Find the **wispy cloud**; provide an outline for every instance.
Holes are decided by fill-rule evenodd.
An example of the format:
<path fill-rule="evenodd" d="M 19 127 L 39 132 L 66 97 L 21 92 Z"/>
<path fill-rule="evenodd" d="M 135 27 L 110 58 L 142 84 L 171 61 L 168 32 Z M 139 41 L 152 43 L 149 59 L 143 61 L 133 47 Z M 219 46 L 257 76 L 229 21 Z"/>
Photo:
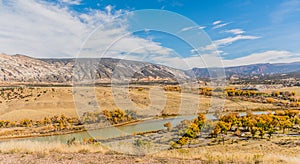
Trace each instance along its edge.
<path fill-rule="evenodd" d="M 241 29 L 232 29 L 231 30 L 227 30 L 224 32 L 235 34 L 233 35 L 237 35 L 245 33 L 245 31 Z"/>
<path fill-rule="evenodd" d="M 293 53 L 288 51 L 271 50 L 263 52 L 250 54 L 249 55 L 242 57 L 229 60 L 223 60 L 224 65 L 227 66 L 234 66 L 245 65 L 263 63 L 288 63 L 293 62 L 300 61 L 300 54 Z"/>
<path fill-rule="evenodd" d="M 233 59 L 224 59 L 216 54 L 204 54 L 200 56 L 193 56 L 182 58 L 175 56 L 169 57 L 171 56 L 158 56 L 155 58 L 153 58 L 153 60 L 159 63 L 177 68 L 184 69 L 190 69 L 196 67 L 200 68 L 219 67 L 226 67 L 246 65 L 264 63 L 288 63 L 293 62 L 300 61 L 300 53 L 296 54 L 288 51 L 276 50 L 270 50 L 263 52 L 259 53 L 255 53 L 249 54 L 246 56 Z"/>
<path fill-rule="evenodd" d="M 221 24 L 217 24 L 212 28 L 215 29 L 221 28 L 228 25 L 229 24 L 231 23 L 223 23 Z"/>
<path fill-rule="evenodd" d="M 188 27 L 182 28 L 180 32 L 188 31 L 194 29 L 204 29 L 207 27 L 203 26 L 190 26 L 192 27 Z"/>
<path fill-rule="evenodd" d="M 220 20 L 216 20 L 218 21 L 215 21 L 211 24 L 216 25 L 222 23 L 222 21 Z"/>
<path fill-rule="evenodd" d="M 233 43 L 234 42 L 241 40 L 252 40 L 260 38 L 261 37 L 256 36 L 244 35 L 236 35 L 238 36 L 224 38 L 219 40 L 214 41 L 214 44 L 219 47 L 220 46 L 229 45 Z"/>
<path fill-rule="evenodd" d="M 202 52 L 207 53 L 207 51 L 211 51 L 209 53 L 215 52 L 222 53 L 224 52 L 220 50 L 217 49 L 224 47 L 224 46 L 228 46 L 240 40 L 252 40 L 261 38 L 257 36 L 245 35 L 237 35 L 233 37 L 228 37 L 221 39 L 213 41 L 212 44 L 206 45 L 205 47 L 201 47 L 195 50 L 191 50 L 192 54 L 194 52 Z"/>

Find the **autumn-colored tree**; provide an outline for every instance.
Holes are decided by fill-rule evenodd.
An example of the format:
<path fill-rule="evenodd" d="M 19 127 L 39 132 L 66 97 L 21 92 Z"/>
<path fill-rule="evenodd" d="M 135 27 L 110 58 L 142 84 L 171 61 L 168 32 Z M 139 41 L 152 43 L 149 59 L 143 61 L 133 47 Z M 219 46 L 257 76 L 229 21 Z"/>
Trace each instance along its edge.
<path fill-rule="evenodd" d="M 183 136 L 191 138 L 196 138 L 200 131 L 200 130 L 197 124 L 193 123 L 191 123 L 191 124 L 187 130 L 186 131 L 184 135 Z"/>
<path fill-rule="evenodd" d="M 234 133 L 234 135 L 239 136 L 240 138 L 241 134 L 240 128 L 239 130 L 238 127 Z"/>
<path fill-rule="evenodd" d="M 289 116 L 289 118 L 293 118 L 297 115 L 299 114 L 299 110 L 286 110 L 285 113 L 286 116 Z"/>
<path fill-rule="evenodd" d="M 51 121 L 48 117 L 44 117 L 43 122 L 44 125 L 48 125 L 52 122 Z"/>
<path fill-rule="evenodd" d="M 283 132 L 283 134 L 285 134 L 285 130 L 288 128 L 290 128 L 294 125 L 293 124 L 289 119 L 284 120 L 280 121 L 280 128 L 282 128 Z"/>
<path fill-rule="evenodd" d="M 257 122 L 254 118 L 254 116 L 250 115 L 249 117 L 247 113 L 247 116 L 244 116 L 242 120 L 243 127 L 245 127 L 247 131 L 251 131 L 249 130 L 255 126 Z"/>
<path fill-rule="evenodd" d="M 201 130 L 206 121 L 206 118 L 204 114 L 199 113 L 197 118 L 196 119 L 195 118 L 193 122 L 197 125 L 199 130 Z"/>
<path fill-rule="evenodd" d="M 241 90 L 237 90 L 235 93 L 235 95 L 240 96 L 242 95 L 242 91 Z"/>
<path fill-rule="evenodd" d="M 170 131 L 172 130 L 172 126 L 171 122 L 168 122 L 164 124 L 164 128 L 165 126 L 169 132 Z"/>
<path fill-rule="evenodd" d="M 211 136 L 215 138 L 221 133 L 221 128 L 217 125 L 216 125 L 211 133 Z"/>
<path fill-rule="evenodd" d="M 264 136 L 266 132 L 264 128 L 263 127 L 259 127 L 258 129 L 259 133 L 259 135 L 261 138 L 261 140 Z"/>
<path fill-rule="evenodd" d="M 58 123 L 59 121 L 58 122 L 59 118 L 56 114 L 55 116 L 51 117 L 51 120 L 52 124 Z"/>
<path fill-rule="evenodd" d="M 0 125 L 1 129 L 3 126 L 3 128 L 8 127 L 8 125 L 11 123 L 9 121 L 1 120 L 0 121 Z"/>
<path fill-rule="evenodd" d="M 296 125 L 298 124 L 299 126 L 300 122 L 300 118 L 296 117 L 295 117 L 291 119 L 291 122 Z"/>
<path fill-rule="evenodd" d="M 195 139 L 198 135 L 200 132 L 200 130 L 197 124 L 193 123 L 192 122 L 187 130 L 186 130 L 184 135 L 183 136 L 183 137 L 187 137 L 191 139 Z M 190 142 L 189 142 L 188 147 L 190 146 Z M 188 140 L 190 141 L 192 140 Z"/>
<path fill-rule="evenodd" d="M 274 97 L 278 97 L 280 94 L 280 92 L 278 91 L 273 91 L 271 95 Z"/>
<path fill-rule="evenodd" d="M 202 95 L 211 96 L 212 94 L 212 90 L 214 89 L 207 87 L 203 87 L 205 88 L 200 88 L 200 94 Z"/>
<path fill-rule="evenodd" d="M 269 103 L 274 103 L 276 101 L 272 98 L 266 98 L 266 102 Z"/>
<path fill-rule="evenodd" d="M 109 120 L 113 119 L 112 118 L 111 112 L 110 112 L 107 110 L 103 110 L 103 115 Z"/>
<path fill-rule="evenodd" d="M 258 128 L 256 127 L 252 127 L 250 130 L 251 136 L 252 134 L 252 138 L 253 140 L 258 130 Z"/>
<path fill-rule="evenodd" d="M 124 111 L 120 109 L 116 109 L 111 111 L 105 110 L 103 111 L 103 115 L 105 116 L 107 120 L 114 124 L 120 123 L 122 122 L 129 121 L 133 119 L 136 119 L 137 117 L 136 112 L 127 110 L 125 111 Z M 98 117 L 101 115 L 96 116 Z"/>
<path fill-rule="evenodd" d="M 225 115 L 221 117 L 220 116 L 220 121 L 222 121 L 226 123 L 228 123 L 229 127 L 230 130 L 232 126 L 237 125 L 239 126 L 240 124 L 240 120 L 238 118 L 238 113 L 230 113 L 226 115 Z"/>
<path fill-rule="evenodd" d="M 270 127 L 272 122 L 272 118 L 268 115 L 267 114 L 263 114 L 257 117 L 256 118 L 256 127 L 260 128 L 264 131 L 265 131 Z"/>
<path fill-rule="evenodd" d="M 237 93 L 233 90 L 227 90 L 226 92 L 228 97 L 229 95 L 230 97 L 235 96 L 235 93 Z"/>
<path fill-rule="evenodd" d="M 25 119 L 20 121 L 21 126 L 26 127 L 31 127 L 33 122 L 31 121 L 33 120 Z"/>
<path fill-rule="evenodd" d="M 285 111 L 281 110 L 276 110 L 275 113 L 276 116 L 285 116 Z"/>
<path fill-rule="evenodd" d="M 231 124 L 232 123 L 227 123 L 223 121 L 218 121 L 217 126 L 219 126 L 221 130 L 221 133 L 226 134 L 227 134 L 227 131 L 230 130 Z"/>
<path fill-rule="evenodd" d="M 298 107 L 299 105 L 299 103 L 297 102 L 290 102 L 289 106 L 292 107 Z M 291 101 L 291 100 L 290 99 L 290 101 Z"/>
<path fill-rule="evenodd" d="M 181 144 L 181 148 L 184 144 L 185 145 L 188 143 L 189 139 L 188 137 L 181 137 L 177 142 L 180 146 Z"/>
<path fill-rule="evenodd" d="M 295 96 L 296 94 L 295 90 L 294 92 L 293 90 L 290 94 L 292 95 L 290 96 Z"/>
<path fill-rule="evenodd" d="M 269 128 L 267 132 L 268 136 L 269 140 L 270 139 L 276 130 L 272 127 L 270 128 Z"/>

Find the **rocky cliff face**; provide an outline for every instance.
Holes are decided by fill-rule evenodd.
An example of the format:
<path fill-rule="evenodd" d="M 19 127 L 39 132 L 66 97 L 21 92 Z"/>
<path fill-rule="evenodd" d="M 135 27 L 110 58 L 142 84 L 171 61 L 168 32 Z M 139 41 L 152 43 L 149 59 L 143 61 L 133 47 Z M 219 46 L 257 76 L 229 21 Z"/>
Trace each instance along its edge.
<path fill-rule="evenodd" d="M 95 82 L 109 82 L 112 80 L 123 82 L 177 82 L 183 80 L 187 80 L 189 77 L 183 71 L 165 66 L 142 62 L 107 58 L 99 59 L 37 59 L 22 55 L 11 55 L 0 54 L 0 82 L 39 83 L 71 83 L 73 79 L 76 82 L 91 82 L 91 80 Z"/>
<path fill-rule="evenodd" d="M 72 64 L 68 63 L 64 65 L 58 65 L 49 63 L 45 61 L 29 57 L 22 55 L 15 55 L 11 56 L 2 54 L 0 56 L 0 81 L 3 82 L 41 82 L 39 83 L 48 82 L 63 82 L 70 81 L 72 77 L 71 74 L 71 70 Z"/>

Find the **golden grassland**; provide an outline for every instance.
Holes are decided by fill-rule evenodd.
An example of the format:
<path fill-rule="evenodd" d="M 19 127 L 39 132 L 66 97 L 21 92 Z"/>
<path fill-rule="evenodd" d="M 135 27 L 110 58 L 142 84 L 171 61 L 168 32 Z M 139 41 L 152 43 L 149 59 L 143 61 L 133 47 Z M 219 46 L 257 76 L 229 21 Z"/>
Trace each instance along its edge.
<path fill-rule="evenodd" d="M 6 94 L 0 97 L 0 101 L 3 103 L 0 103 L 0 120 L 6 120 L 15 121 L 27 118 L 34 120 L 42 119 L 42 118 L 51 116 L 64 114 L 70 117 L 74 117 L 77 116 L 74 105 L 72 95 L 72 88 L 24 88 L 23 90 L 19 90 L 15 89 L 12 91 L 8 90 L 4 92 Z M 19 93 L 22 97 L 15 97 L 14 93 Z M 6 100 L 8 92 L 10 95 L 10 99 Z"/>
<path fill-rule="evenodd" d="M 121 158 L 123 163 L 150 163 L 161 163 L 163 158 L 164 163 L 189 163 L 197 162 L 198 163 L 284 163 L 295 164 L 299 162 L 300 158 L 299 151 L 300 151 L 300 147 L 293 145 L 300 141 L 294 137 L 279 137 L 270 141 L 266 140 L 255 140 L 241 141 L 238 143 L 219 145 L 206 146 L 194 148 L 189 148 L 166 150 L 142 156 L 129 156 L 115 152 L 104 146 L 98 143 L 88 144 L 77 143 L 70 145 L 59 143 L 54 143 L 30 141 L 12 141 L 0 143 L 0 152 L 1 150 L 0 158 L 4 158 L 13 157 L 22 159 L 33 158 L 32 155 L 36 156 L 34 160 L 48 160 L 48 162 L 70 161 L 75 160 L 74 162 L 93 158 L 93 163 L 101 163 L 111 161 L 117 161 Z M 291 144 L 283 145 L 284 146 L 275 143 L 286 140 Z M 77 160 L 75 156 L 79 156 L 83 153 L 85 157 Z M 64 157 L 60 156 L 55 156 L 56 153 L 64 154 Z M 5 157 L 5 154 L 9 154 L 12 156 Z"/>
<path fill-rule="evenodd" d="M 69 117 L 77 117 L 79 113 L 83 113 L 87 111 L 91 112 L 105 110 L 110 110 L 118 108 L 131 110 L 135 111 L 139 114 L 151 116 L 161 115 L 162 113 L 173 114 L 192 114 L 209 111 L 212 105 L 216 105 L 224 108 L 225 111 L 230 111 L 237 110 L 241 111 L 252 110 L 270 110 L 279 108 L 271 104 L 265 104 L 239 100 L 219 99 L 221 98 L 200 95 L 193 93 L 183 93 L 171 91 L 165 91 L 159 87 L 144 86 L 142 90 L 137 87 L 129 89 L 129 94 L 117 89 L 113 90 L 109 87 L 99 87 L 93 88 L 83 87 L 74 89 L 75 95 L 74 97 L 72 93 L 74 88 L 68 87 L 41 87 L 25 88 L 21 90 L 16 89 L 5 91 L 3 96 L 0 96 L 0 120 L 5 120 L 16 121 L 28 118 L 32 120 L 39 120 L 44 118 L 63 114 Z M 7 93 L 10 92 L 10 98 L 7 100 Z"/>
<path fill-rule="evenodd" d="M 164 151 L 154 155 L 158 157 L 167 157 L 185 159 L 201 159 L 208 162 L 215 163 L 215 162 L 220 163 L 253 163 L 257 162 L 264 163 L 298 163 L 300 160 L 300 155 L 299 153 L 300 147 L 292 145 L 290 146 L 281 146 L 274 143 L 277 140 L 284 140 L 282 139 L 275 139 L 271 141 L 262 141 L 256 140 L 242 141 L 238 143 L 221 145 L 207 146 L 195 148 L 179 149 Z"/>
<path fill-rule="evenodd" d="M 1 142 L 0 145 L 0 149 L 1 153 L 49 153 L 53 152 L 64 153 L 76 153 L 80 152 L 85 151 L 93 153 L 98 152 L 104 153 L 108 151 L 108 149 L 103 147 L 98 144 L 76 144 L 68 145 L 64 143 L 58 142 L 43 142 L 33 141 L 27 140 L 21 141 L 11 140 L 13 141 Z"/>

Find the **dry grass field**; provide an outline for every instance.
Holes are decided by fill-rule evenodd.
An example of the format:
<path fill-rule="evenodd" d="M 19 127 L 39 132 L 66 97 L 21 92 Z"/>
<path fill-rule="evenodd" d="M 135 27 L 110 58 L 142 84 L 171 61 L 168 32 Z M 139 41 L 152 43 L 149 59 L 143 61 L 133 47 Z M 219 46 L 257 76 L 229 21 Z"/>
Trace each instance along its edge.
<path fill-rule="evenodd" d="M 0 120 L 7 120 L 14 121 L 23 119 L 27 118 L 29 119 L 36 120 L 41 119 L 47 116 L 59 115 L 64 114 L 68 116 L 77 116 L 74 106 L 75 108 L 74 103 L 72 95 L 72 88 L 61 88 L 25 88 L 21 90 L 15 89 L 13 91 L 9 90 L 4 91 L 4 96 L 0 97 L 1 104 L 0 105 Z M 9 92 L 11 96 L 8 100 L 6 99 Z"/>
<path fill-rule="evenodd" d="M 274 143 L 279 140 L 287 140 L 285 139 L 275 139 L 271 141 L 258 141 L 253 140 L 247 141 L 243 141 L 238 143 L 221 145 L 208 146 L 195 148 L 183 149 L 177 149 L 169 151 L 165 151 L 154 155 L 154 156 L 159 157 L 168 157 L 182 159 L 200 159 L 209 163 L 284 163 L 295 164 L 299 163 L 300 159 L 299 151 L 300 147 L 295 145 L 299 144 L 299 140 L 290 139 L 291 143 L 284 146 L 279 145 Z"/>
<path fill-rule="evenodd" d="M 140 87 L 133 87 L 129 89 L 129 93 L 124 92 L 123 88 L 118 89 L 118 88 L 112 90 L 110 87 L 90 87 L 74 88 L 75 95 L 73 96 L 73 88 L 69 87 L 39 87 L 8 90 L 2 91 L 3 93 L 0 97 L 0 120 L 6 120 L 15 121 L 27 118 L 34 120 L 39 120 L 45 117 L 64 114 L 69 117 L 76 117 L 78 113 L 82 113 L 86 111 L 93 111 L 110 110 L 118 108 L 125 110 L 133 110 L 142 115 L 152 116 L 161 115 L 162 113 L 171 114 L 194 114 L 201 112 L 212 111 L 213 107 L 221 108 L 227 111 L 265 110 L 278 108 L 270 104 L 265 104 L 239 100 L 235 101 L 213 97 L 202 96 L 192 93 L 183 93 L 172 91 L 165 91 L 159 87 L 142 86 Z M 7 94 L 10 97 L 7 99 Z"/>
<path fill-rule="evenodd" d="M 286 87 L 278 89 L 269 89 L 263 90 L 263 92 L 270 93 L 272 93 L 274 91 L 279 91 L 286 92 L 284 91 L 295 92 L 296 93 L 296 97 L 299 98 L 300 98 L 300 87 L 298 87 L 294 86 L 296 87 Z"/>
<path fill-rule="evenodd" d="M 51 163 L 77 163 L 79 160 L 82 163 L 157 163 L 276 163 L 297 164 L 300 159 L 299 150 L 300 152 L 300 147 L 295 145 L 299 144 L 299 141 L 290 137 L 288 138 L 277 138 L 271 141 L 252 140 L 248 141 L 242 141 L 238 143 L 231 144 L 207 146 L 195 148 L 167 150 L 157 153 L 140 156 L 130 156 L 114 152 L 98 144 L 81 144 L 67 145 L 59 143 L 49 143 L 45 142 L 43 143 L 32 141 L 12 141 L 5 143 L 0 143 L 0 148 L 1 152 L 0 156 L 0 160 L 9 163 L 13 163 L 32 162 L 33 160 L 38 163 L 44 162 Z M 290 144 L 281 145 L 277 143 L 284 140 Z"/>

